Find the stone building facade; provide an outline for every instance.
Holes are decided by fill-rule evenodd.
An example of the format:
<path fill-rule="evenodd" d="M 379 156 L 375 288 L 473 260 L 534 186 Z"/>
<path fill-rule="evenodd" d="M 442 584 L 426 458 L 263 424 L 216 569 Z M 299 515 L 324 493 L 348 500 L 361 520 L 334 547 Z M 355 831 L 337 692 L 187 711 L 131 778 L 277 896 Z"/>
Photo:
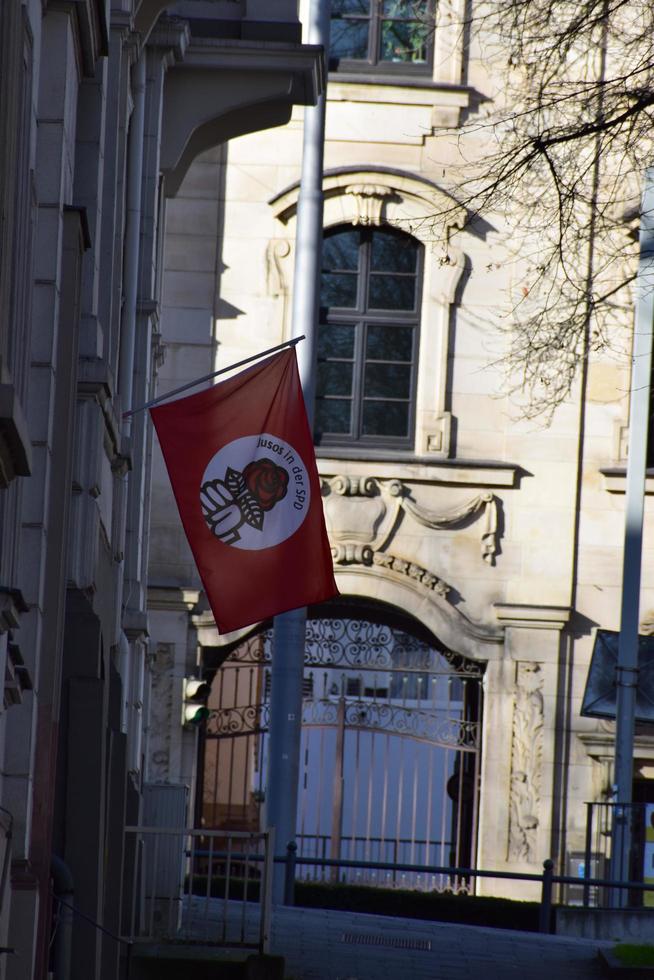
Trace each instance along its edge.
<path fill-rule="evenodd" d="M 123 414 L 151 397 L 164 354 L 161 342 L 162 249 L 166 207 L 196 154 L 237 134 L 286 121 L 295 102 L 314 102 L 323 82 L 321 53 L 302 44 L 295 3 L 230 0 L 186 6 L 157 0 L 57 3 L 10 0 L 0 8 L 0 674 L 5 679 L 0 727 L 0 976 L 24 980 L 109 978 L 119 976 L 125 890 L 123 886 L 124 827 L 143 818 L 143 787 L 158 774 L 146 764 L 152 653 L 146 604 L 152 438 L 146 413 Z"/>
<path fill-rule="evenodd" d="M 463 122 L 498 91 L 480 40 L 465 38 L 463 2 L 440 4 L 435 28 L 422 35 L 407 15 L 401 24 L 374 5 L 334 3 L 325 142 L 323 288 L 319 333 L 316 449 L 338 585 L 348 609 L 313 611 L 314 619 L 390 623 L 401 614 L 402 628 L 448 656 L 448 663 L 476 665 L 483 672 L 478 765 L 470 791 L 477 807 L 470 857 L 479 867 L 537 873 L 547 857 L 576 872 L 583 847 L 587 801 L 607 800 L 612 780 L 612 724 L 579 716 L 595 627 L 617 629 L 619 616 L 629 374 L 626 359 L 599 355 L 591 360 L 588 377 L 556 411 L 549 427 L 526 419 L 508 394 L 501 364 L 508 336 L 502 313 L 520 281 L 520 263 L 510 247 L 512 215 L 471 220 L 453 190 L 467 171 L 457 137 Z M 167 350 L 164 378 L 171 387 L 289 338 L 303 110 L 299 108 L 284 128 L 246 135 L 198 157 L 181 184 L 167 223 L 161 331 Z M 208 670 L 216 692 L 220 686 L 219 664 L 230 654 L 235 665 L 259 629 L 221 638 L 212 625 L 159 458 L 155 450 L 150 590 L 155 647 L 187 671 Z M 174 781 L 194 780 L 196 732 L 175 734 L 160 777 Z M 654 742 L 645 728 L 638 736 L 634 771 L 644 800 L 653 771 Z M 374 705 L 379 688 L 371 682 L 340 697 L 344 704 Z M 497 881 L 477 886 L 486 893 L 532 895 L 532 886 Z M 652 607 L 651 546 L 645 545 L 642 610 Z M 242 804 L 265 800 L 265 764 L 261 764 L 261 784 L 247 783 Z M 227 798 L 214 796 L 214 811 L 223 813 Z M 429 773 L 416 769 L 418 792 Z M 255 652 L 248 662 L 262 664 L 266 656 Z M 209 703 L 219 714 L 219 695 Z M 474 152 L 485 152 L 481 135 Z"/>

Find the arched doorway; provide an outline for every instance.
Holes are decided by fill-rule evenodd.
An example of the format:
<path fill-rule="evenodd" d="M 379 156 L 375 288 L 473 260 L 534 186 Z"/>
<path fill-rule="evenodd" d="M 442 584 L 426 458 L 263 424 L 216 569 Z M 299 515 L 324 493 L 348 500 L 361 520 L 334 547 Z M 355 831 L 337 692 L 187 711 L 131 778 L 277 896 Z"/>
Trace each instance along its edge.
<path fill-rule="evenodd" d="M 301 856 L 312 856 L 467 868 L 474 864 L 481 738 L 483 665 L 449 651 L 415 619 L 383 604 L 342 599 L 310 611 L 306 634 L 301 768 L 297 822 L 299 873 L 330 880 L 332 870 L 302 867 Z M 203 771 L 200 778 L 202 823 L 206 826 L 237 829 L 258 829 L 265 805 L 267 741 L 272 633 L 266 629 L 235 647 L 213 679 L 209 721 L 204 732 Z M 340 879 L 382 885 L 434 889 L 461 886 L 449 876 L 342 869 Z"/>

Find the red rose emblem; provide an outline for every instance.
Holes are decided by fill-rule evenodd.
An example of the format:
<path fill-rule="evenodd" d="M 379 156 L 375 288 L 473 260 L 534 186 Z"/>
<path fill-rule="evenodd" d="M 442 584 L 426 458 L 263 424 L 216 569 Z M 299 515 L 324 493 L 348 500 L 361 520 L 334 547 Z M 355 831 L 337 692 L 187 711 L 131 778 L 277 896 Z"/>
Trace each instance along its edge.
<path fill-rule="evenodd" d="M 270 511 L 274 505 L 286 496 L 289 478 L 288 473 L 284 468 L 277 465 L 269 458 L 265 457 L 248 464 L 243 471 L 243 477 L 248 490 L 258 502 L 264 511 Z"/>

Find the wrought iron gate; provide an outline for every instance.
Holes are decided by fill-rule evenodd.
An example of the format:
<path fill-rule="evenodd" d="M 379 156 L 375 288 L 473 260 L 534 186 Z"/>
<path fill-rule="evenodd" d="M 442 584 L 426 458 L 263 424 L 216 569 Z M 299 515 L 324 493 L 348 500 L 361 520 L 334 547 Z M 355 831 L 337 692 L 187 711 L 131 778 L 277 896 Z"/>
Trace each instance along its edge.
<path fill-rule="evenodd" d="M 387 621 L 348 617 L 309 619 L 306 633 L 301 776 L 298 809 L 298 867 L 303 874 L 302 855 L 459 867 L 473 867 L 477 821 L 483 666 L 437 647 L 422 635 Z M 266 785 L 266 747 L 270 686 L 271 635 L 265 631 L 235 649 L 214 678 L 205 741 L 202 786 L 202 816 L 205 827 L 258 830 Z M 373 872 L 366 875 L 354 869 L 341 872 L 339 878 L 381 885 L 434 889 L 467 887 L 448 876 Z M 311 877 L 328 878 L 333 873 L 312 867 Z"/>

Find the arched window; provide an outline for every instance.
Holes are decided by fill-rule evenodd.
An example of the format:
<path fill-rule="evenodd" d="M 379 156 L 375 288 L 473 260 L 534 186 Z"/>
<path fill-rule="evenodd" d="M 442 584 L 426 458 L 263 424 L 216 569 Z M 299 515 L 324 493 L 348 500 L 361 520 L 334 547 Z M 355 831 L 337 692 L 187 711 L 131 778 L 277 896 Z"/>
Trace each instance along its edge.
<path fill-rule="evenodd" d="M 323 241 L 317 379 L 314 433 L 317 445 L 349 445 L 404 449 L 412 447 L 415 421 L 415 396 L 423 249 L 416 239 L 395 229 L 341 226 L 325 234 Z"/>

